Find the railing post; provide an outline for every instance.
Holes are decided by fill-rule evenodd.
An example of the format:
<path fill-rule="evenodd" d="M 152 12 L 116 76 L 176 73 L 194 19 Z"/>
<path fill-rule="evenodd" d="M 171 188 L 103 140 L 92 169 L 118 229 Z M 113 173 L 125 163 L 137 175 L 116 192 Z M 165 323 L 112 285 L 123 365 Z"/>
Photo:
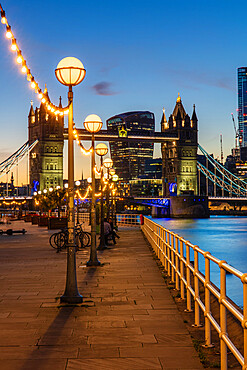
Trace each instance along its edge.
<path fill-rule="evenodd" d="M 211 312 L 210 301 L 210 292 L 208 288 L 208 284 L 210 284 L 210 261 L 208 257 L 210 255 L 209 251 L 204 253 L 205 263 L 205 282 L 204 286 L 205 290 L 205 310 L 204 314 L 205 318 L 205 343 L 203 346 L 208 348 L 213 346 L 211 342 L 211 325 L 208 316 Z"/>
<path fill-rule="evenodd" d="M 185 299 L 185 287 L 184 282 L 183 280 L 185 276 L 184 275 L 184 265 L 183 261 L 184 255 L 184 248 L 183 250 L 184 245 L 182 240 L 180 238 L 180 274 L 181 278 L 180 283 L 180 289 L 181 299 Z"/>
<path fill-rule="evenodd" d="M 159 260 L 161 259 L 161 255 L 160 242 L 161 238 L 160 233 L 161 229 L 160 226 L 157 226 L 157 249 L 158 253 L 157 253 Z"/>
<path fill-rule="evenodd" d="M 176 249 L 175 260 L 175 268 L 176 266 L 175 271 L 176 275 L 175 276 L 175 282 L 176 282 L 175 286 L 176 290 L 179 290 L 179 250 L 178 246 L 179 240 L 178 236 L 175 236 L 175 245 Z"/>
<path fill-rule="evenodd" d="M 223 335 L 227 335 L 227 310 L 225 306 L 224 305 L 223 300 L 226 299 L 226 272 L 224 268 L 222 266 L 223 263 L 226 263 L 226 261 L 220 261 L 219 265 L 220 269 L 220 297 L 219 301 L 220 305 L 220 324 L 221 332 L 219 333 L 220 343 L 221 364 L 221 370 L 227 370 L 227 346 L 223 339 Z"/>
<path fill-rule="evenodd" d="M 161 262 L 163 267 L 165 267 L 165 259 L 164 255 L 165 251 L 164 252 L 165 247 L 165 243 L 164 238 L 165 232 L 164 228 L 161 228 Z"/>
<path fill-rule="evenodd" d="M 174 233 L 171 233 L 171 250 L 170 248 L 171 254 L 171 282 L 174 283 L 175 281 L 175 276 L 174 259 Z"/>
<path fill-rule="evenodd" d="M 197 300 L 200 298 L 199 289 L 199 279 L 197 275 L 199 271 L 198 256 L 198 251 L 195 249 L 199 246 L 194 246 L 194 287 L 195 295 L 194 299 L 195 303 L 195 322 L 193 326 L 195 327 L 199 327 L 203 325 L 200 324 L 200 308 L 199 304 Z"/>
<path fill-rule="evenodd" d="M 189 267 L 190 263 L 190 247 L 186 241 L 186 301 L 187 307 L 186 312 L 192 312 L 192 297 L 189 288 L 191 288 L 191 272 Z"/>
<path fill-rule="evenodd" d="M 168 259 L 167 257 L 168 268 L 167 270 L 168 272 L 168 276 L 171 277 L 171 234 L 168 230 L 168 240 L 167 255 Z"/>
<path fill-rule="evenodd" d="M 155 243 L 156 251 L 156 255 L 159 259 L 159 254 L 158 241 L 159 243 L 158 233 L 159 229 L 157 223 L 155 228 L 156 230 L 155 229 L 156 233 L 155 234 L 156 238 Z"/>
<path fill-rule="evenodd" d="M 246 273 L 242 276 L 241 280 L 243 284 L 243 321 L 242 325 L 244 332 L 244 364 L 242 368 L 243 370 L 247 369 L 247 273 Z"/>
<path fill-rule="evenodd" d="M 165 245 L 164 243 L 165 247 L 164 251 L 165 255 L 165 260 L 164 262 L 165 270 L 168 271 L 168 264 L 167 260 L 168 256 L 168 249 L 167 245 L 168 241 L 167 242 L 168 238 L 167 236 L 168 236 L 167 230 L 165 230 Z"/>

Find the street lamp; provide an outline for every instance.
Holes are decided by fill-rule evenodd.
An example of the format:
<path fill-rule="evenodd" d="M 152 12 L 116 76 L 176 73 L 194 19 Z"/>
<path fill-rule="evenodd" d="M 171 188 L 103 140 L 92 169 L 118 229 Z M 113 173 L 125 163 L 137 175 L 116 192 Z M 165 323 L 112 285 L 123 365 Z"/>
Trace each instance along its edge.
<path fill-rule="evenodd" d="M 101 265 L 97 258 L 96 241 L 96 210 L 95 187 L 95 141 L 94 134 L 98 132 L 102 127 L 103 124 L 99 116 L 94 114 L 90 114 L 92 115 L 87 116 L 84 122 L 84 128 L 92 134 L 92 138 L 91 169 L 91 175 L 92 181 L 91 188 L 92 186 L 91 207 L 91 241 L 90 258 L 88 262 L 87 261 L 87 266 L 96 266 Z"/>
<path fill-rule="evenodd" d="M 116 190 L 118 189 L 114 189 L 113 192 L 113 225 L 115 226 L 117 225 L 116 214 Z M 113 174 L 115 175 L 112 175 L 112 180 L 114 183 L 118 181 L 119 178 L 117 174 Z"/>
<path fill-rule="evenodd" d="M 66 57 L 60 61 L 55 72 L 58 81 L 64 85 L 69 87 L 68 98 L 69 109 L 68 120 L 68 234 L 67 257 L 67 267 L 66 286 L 64 294 L 60 298 L 60 302 L 73 303 L 81 303 L 83 299 L 79 292 L 77 287 L 76 268 L 76 256 L 75 233 L 74 226 L 75 228 L 74 205 L 74 149 L 73 142 L 74 138 L 73 133 L 73 97 L 72 86 L 78 85 L 85 78 L 86 71 L 81 61 L 73 57 Z"/>
<path fill-rule="evenodd" d="M 107 154 L 108 152 L 108 148 L 104 143 L 100 143 L 95 147 L 96 154 L 100 156 L 100 163 L 101 187 L 101 192 L 100 211 L 100 244 L 98 248 L 100 250 L 104 249 L 105 247 L 104 228 L 104 218 L 103 191 L 104 185 L 103 166 L 103 156 Z"/>
<path fill-rule="evenodd" d="M 80 222 L 79 221 L 79 196 L 78 191 L 79 191 L 78 189 L 81 183 L 78 179 L 75 183 L 76 187 L 77 185 L 77 190 L 76 205 L 76 217 L 77 215 L 76 221 L 77 226 Z"/>
<path fill-rule="evenodd" d="M 110 213 L 109 201 L 110 191 L 109 180 L 110 182 L 110 168 L 112 168 L 113 164 L 113 163 L 112 159 L 108 158 L 106 158 L 103 162 L 104 167 L 107 169 L 107 177 L 106 177 L 108 181 L 107 187 L 106 198 L 107 215 L 107 219 L 109 219 Z"/>
<path fill-rule="evenodd" d="M 113 221 L 114 224 L 114 194 L 113 189 L 110 188 L 111 192 L 110 190 L 111 198 L 111 217 Z M 115 169 L 111 168 L 109 169 L 109 173 L 111 176 L 111 181 L 112 179 L 115 174 Z"/>

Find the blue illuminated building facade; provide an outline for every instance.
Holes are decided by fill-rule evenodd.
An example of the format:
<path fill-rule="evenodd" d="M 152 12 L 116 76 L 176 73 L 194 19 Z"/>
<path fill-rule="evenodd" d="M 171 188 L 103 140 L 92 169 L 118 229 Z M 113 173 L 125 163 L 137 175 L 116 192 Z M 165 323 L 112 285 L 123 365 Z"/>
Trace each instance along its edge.
<path fill-rule="evenodd" d="M 240 136 L 241 134 L 243 138 L 242 145 L 243 147 L 247 147 L 247 67 L 241 67 L 239 68 L 238 69 L 238 118 L 239 130 Z"/>

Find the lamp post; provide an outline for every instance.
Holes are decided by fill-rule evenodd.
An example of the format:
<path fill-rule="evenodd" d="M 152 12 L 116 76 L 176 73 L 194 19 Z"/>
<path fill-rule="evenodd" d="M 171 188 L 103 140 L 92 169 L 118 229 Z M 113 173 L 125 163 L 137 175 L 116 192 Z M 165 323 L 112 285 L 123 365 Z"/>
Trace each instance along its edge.
<path fill-rule="evenodd" d="M 95 187 L 95 143 L 94 134 L 98 132 L 101 128 L 103 124 L 99 116 L 94 114 L 90 114 L 92 115 L 87 116 L 84 122 L 84 128 L 92 134 L 92 144 L 91 163 L 92 193 L 91 200 L 92 198 L 91 205 L 91 241 L 90 258 L 88 262 L 87 261 L 87 266 L 96 266 L 101 265 L 97 258 L 96 241 L 96 210 Z"/>
<path fill-rule="evenodd" d="M 113 219 L 114 215 L 114 201 L 113 197 L 114 199 L 113 189 L 110 188 L 111 204 L 110 211 L 112 220 L 115 220 Z M 109 173 L 111 176 L 111 180 L 115 174 L 115 169 L 111 168 L 109 169 Z"/>
<path fill-rule="evenodd" d="M 95 147 L 96 154 L 100 156 L 100 164 L 101 188 L 100 210 L 100 243 L 98 249 L 99 250 L 101 250 L 105 248 L 104 227 L 104 210 L 103 191 L 104 185 L 103 166 L 103 156 L 107 154 L 108 152 L 108 148 L 105 144 L 101 143 Z"/>
<path fill-rule="evenodd" d="M 113 225 L 115 226 L 117 225 L 116 214 L 116 190 L 118 189 L 114 189 L 113 196 Z M 112 176 L 112 180 L 115 184 L 117 182 L 119 178 L 117 174 L 115 174 Z"/>
<path fill-rule="evenodd" d="M 80 185 L 81 184 L 79 180 L 78 179 L 75 183 L 76 187 L 77 185 L 77 190 L 76 205 L 76 214 L 77 218 L 76 222 L 77 226 L 80 222 L 79 221 L 79 196 L 78 191 L 79 191 L 78 189 Z"/>
<path fill-rule="evenodd" d="M 82 63 L 77 59 L 73 57 L 62 58 L 57 67 L 55 74 L 59 82 L 69 87 L 68 98 L 69 109 L 68 120 L 68 234 L 67 257 L 67 266 L 66 285 L 64 293 L 60 298 L 60 302 L 71 303 L 81 303 L 83 299 L 79 292 L 77 287 L 76 268 L 76 256 L 75 233 L 74 226 L 75 228 L 74 201 L 74 152 L 73 139 L 74 141 L 73 132 L 73 97 L 72 86 L 78 85 L 84 79 L 86 72 Z"/>
<path fill-rule="evenodd" d="M 104 167 L 107 169 L 107 178 L 108 182 L 107 189 L 106 197 L 107 213 L 107 219 L 108 219 L 110 215 L 109 202 L 109 198 L 110 186 L 109 188 L 110 175 L 109 171 L 112 166 L 113 166 L 113 162 L 112 159 L 108 158 L 106 158 L 103 162 Z"/>

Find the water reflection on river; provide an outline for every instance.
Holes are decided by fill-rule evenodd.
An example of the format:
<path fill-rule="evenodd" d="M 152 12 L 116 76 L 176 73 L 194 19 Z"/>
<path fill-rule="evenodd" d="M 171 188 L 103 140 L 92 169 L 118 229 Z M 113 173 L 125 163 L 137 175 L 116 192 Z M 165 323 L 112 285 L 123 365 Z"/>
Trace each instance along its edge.
<path fill-rule="evenodd" d="M 208 219 L 195 219 L 191 220 L 175 219 L 152 219 L 154 221 L 188 240 L 193 244 L 197 245 L 202 249 L 209 252 L 216 257 L 222 260 L 226 260 L 230 265 L 243 272 L 247 272 L 247 217 L 242 217 L 212 216 Z M 238 305 L 242 306 L 243 302 L 242 285 L 237 278 L 231 275 L 227 275 L 227 295 L 234 300 Z M 211 273 L 212 281 L 219 286 L 219 271 L 211 262 Z M 203 258 L 200 261 L 200 268 L 204 273 L 204 267 Z"/>

